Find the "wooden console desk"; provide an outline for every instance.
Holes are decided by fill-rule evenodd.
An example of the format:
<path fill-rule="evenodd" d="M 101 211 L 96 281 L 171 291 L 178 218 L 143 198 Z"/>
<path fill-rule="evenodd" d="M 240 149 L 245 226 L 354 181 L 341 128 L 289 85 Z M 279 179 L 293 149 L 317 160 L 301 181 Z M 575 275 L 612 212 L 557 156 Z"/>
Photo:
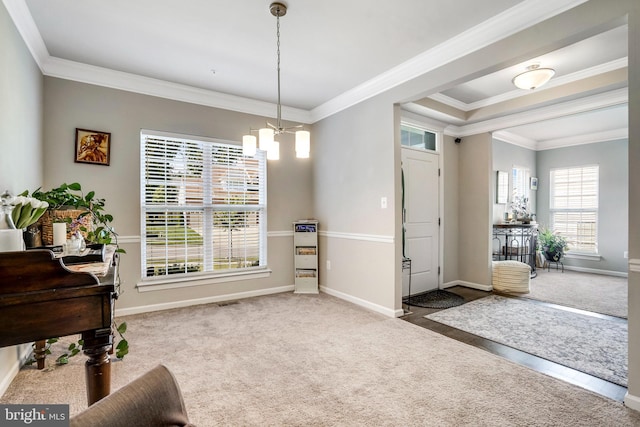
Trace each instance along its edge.
<path fill-rule="evenodd" d="M 111 366 L 108 353 L 112 347 L 113 339 L 111 327 L 113 318 L 113 303 L 116 296 L 114 281 L 110 278 L 111 283 L 102 283 L 93 273 L 72 271 L 68 268 L 48 250 L 31 250 L 18 252 L 0 252 L 0 347 L 40 341 L 53 337 L 82 334 L 84 355 L 88 356 L 85 368 L 88 405 L 93 404 L 110 393 Z M 111 264 L 112 272 L 116 267 L 115 257 Z M 77 270 L 83 270 L 79 265 L 72 267 Z M 43 355 L 35 355 L 42 359 Z"/>

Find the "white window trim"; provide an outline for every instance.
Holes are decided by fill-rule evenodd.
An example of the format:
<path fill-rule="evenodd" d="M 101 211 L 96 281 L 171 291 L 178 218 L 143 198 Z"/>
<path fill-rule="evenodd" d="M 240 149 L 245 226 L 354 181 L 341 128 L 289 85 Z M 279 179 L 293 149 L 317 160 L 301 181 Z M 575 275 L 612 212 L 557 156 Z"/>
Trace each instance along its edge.
<path fill-rule="evenodd" d="M 549 192 L 549 204 L 550 222 L 549 226 L 553 229 L 554 225 L 551 219 L 554 215 L 555 212 L 565 212 L 569 210 L 565 209 L 553 208 L 553 199 L 554 193 L 553 184 L 551 180 L 552 171 L 593 167 L 597 167 L 598 171 L 598 187 L 597 191 L 598 197 L 598 206 L 594 209 L 572 209 L 573 212 L 595 212 L 596 219 L 595 242 L 595 252 L 583 252 L 573 249 L 565 253 L 564 257 L 575 259 L 595 261 L 600 261 L 602 257 L 599 253 L 599 231 L 600 223 L 599 219 L 600 207 L 599 199 L 600 191 L 599 185 L 600 169 L 599 164 L 588 164 L 584 165 L 560 167 L 553 168 L 549 170 L 549 177 L 550 181 Z"/>
<path fill-rule="evenodd" d="M 178 288 L 229 282 L 232 281 L 267 278 L 271 275 L 272 271 L 266 264 L 268 239 L 267 226 L 267 206 L 265 201 L 264 220 L 261 226 L 264 232 L 261 244 L 260 258 L 265 260 L 265 265 L 234 270 L 226 270 L 222 272 L 211 272 L 179 274 L 164 276 L 142 277 L 136 286 L 140 292 Z M 140 134 L 142 150 L 142 141 L 145 135 L 158 137 L 179 139 L 198 142 L 208 142 L 240 146 L 239 142 L 206 137 L 181 134 L 155 130 L 141 129 Z M 140 155 L 140 185 L 142 186 L 144 172 L 145 156 Z M 267 189 L 266 160 L 264 166 L 265 198 Z M 144 210 L 141 208 L 141 230 L 144 230 Z M 145 239 L 140 235 L 141 246 Z M 144 196 L 141 191 L 141 203 Z"/>
<path fill-rule="evenodd" d="M 424 151 L 432 153 L 441 153 L 442 137 L 443 131 L 429 127 L 427 125 L 414 121 L 410 121 L 403 119 L 400 124 L 400 128 L 403 126 L 412 128 L 418 130 L 431 133 L 435 135 L 435 150 L 428 149 L 424 148 L 419 148 L 408 146 L 402 145 L 402 148 L 414 150 L 419 151 Z"/>
<path fill-rule="evenodd" d="M 267 278 L 271 276 L 272 270 L 266 267 L 257 267 L 254 271 L 243 270 L 235 272 L 230 272 L 211 274 L 200 274 L 180 275 L 163 276 L 158 278 L 153 278 L 143 279 L 136 284 L 136 288 L 141 292 L 164 290 L 223 283 L 242 280 L 249 280 Z"/>

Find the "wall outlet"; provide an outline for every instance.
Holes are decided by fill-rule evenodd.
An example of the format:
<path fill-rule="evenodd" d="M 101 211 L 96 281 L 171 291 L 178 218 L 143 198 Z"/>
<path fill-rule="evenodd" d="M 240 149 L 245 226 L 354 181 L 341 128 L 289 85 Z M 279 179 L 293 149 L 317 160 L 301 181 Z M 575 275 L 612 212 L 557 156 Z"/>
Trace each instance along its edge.
<path fill-rule="evenodd" d="M 326 268 L 327 270 L 331 270 L 331 262 L 332 261 L 328 260 L 326 262 Z"/>
<path fill-rule="evenodd" d="M 388 206 L 388 204 L 387 197 L 381 197 L 381 207 L 382 209 L 386 209 Z"/>
<path fill-rule="evenodd" d="M 624 251 L 623 253 L 623 257 L 626 259 L 628 259 L 629 255 L 628 251 Z"/>

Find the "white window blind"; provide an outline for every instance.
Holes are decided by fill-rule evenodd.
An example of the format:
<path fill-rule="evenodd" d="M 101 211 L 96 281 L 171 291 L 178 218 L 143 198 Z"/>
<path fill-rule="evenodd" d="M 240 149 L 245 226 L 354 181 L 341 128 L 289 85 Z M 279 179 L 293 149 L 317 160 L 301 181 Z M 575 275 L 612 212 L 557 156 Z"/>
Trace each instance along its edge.
<path fill-rule="evenodd" d="M 530 172 L 528 168 L 518 166 L 514 166 L 512 170 L 513 196 L 517 196 L 523 198 L 529 198 L 529 188 Z"/>
<path fill-rule="evenodd" d="M 598 190 L 599 184 L 599 168 L 597 165 L 550 170 L 550 203 L 551 223 L 552 229 L 567 238 L 569 247 L 572 251 L 586 253 L 597 253 Z"/>
<path fill-rule="evenodd" d="M 266 164 L 265 153 L 260 151 L 251 159 L 242 155 L 242 147 L 215 140 L 171 136 L 142 132 L 141 137 L 142 278 L 163 277 L 173 274 L 208 274 L 266 266 Z"/>

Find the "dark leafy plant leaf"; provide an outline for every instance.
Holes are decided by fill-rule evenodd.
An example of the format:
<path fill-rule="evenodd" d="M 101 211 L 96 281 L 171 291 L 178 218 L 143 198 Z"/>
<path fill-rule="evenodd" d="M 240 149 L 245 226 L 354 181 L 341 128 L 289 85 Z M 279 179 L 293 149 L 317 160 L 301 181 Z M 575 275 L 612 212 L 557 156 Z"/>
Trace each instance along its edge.
<path fill-rule="evenodd" d="M 122 339 L 118 344 L 116 348 L 116 357 L 120 358 L 120 359 L 124 358 L 125 355 L 128 354 L 129 350 L 128 342 L 126 340 Z"/>
<path fill-rule="evenodd" d="M 117 330 L 120 334 L 124 334 L 126 332 L 127 328 L 127 324 L 126 322 L 122 322 L 119 326 L 118 324 Z"/>

